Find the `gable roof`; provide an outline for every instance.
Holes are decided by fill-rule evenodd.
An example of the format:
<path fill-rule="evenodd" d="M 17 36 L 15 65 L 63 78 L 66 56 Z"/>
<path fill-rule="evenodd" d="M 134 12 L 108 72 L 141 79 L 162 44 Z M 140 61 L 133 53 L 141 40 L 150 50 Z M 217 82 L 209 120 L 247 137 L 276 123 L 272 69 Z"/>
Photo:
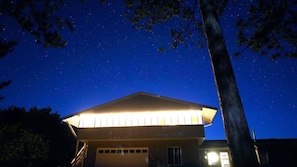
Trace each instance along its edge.
<path fill-rule="evenodd" d="M 91 114 L 103 112 L 122 112 L 127 111 L 131 112 L 142 111 L 148 111 L 171 110 L 182 110 L 197 109 L 202 110 L 203 121 L 207 124 L 211 124 L 215 115 L 217 111 L 217 108 L 212 107 L 199 104 L 185 101 L 167 97 L 143 92 L 138 92 L 128 96 L 117 99 L 91 108 L 87 109 L 66 117 L 63 119 L 65 120 L 71 117 L 80 115 L 81 114 Z"/>

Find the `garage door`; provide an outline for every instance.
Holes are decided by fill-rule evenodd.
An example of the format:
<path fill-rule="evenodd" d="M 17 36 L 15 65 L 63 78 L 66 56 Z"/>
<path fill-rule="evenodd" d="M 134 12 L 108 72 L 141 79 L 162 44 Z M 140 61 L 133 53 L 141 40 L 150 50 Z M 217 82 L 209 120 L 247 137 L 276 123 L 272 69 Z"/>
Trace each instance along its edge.
<path fill-rule="evenodd" d="M 96 159 L 96 167 L 119 167 L 123 166 L 136 167 L 148 167 L 148 148 L 144 147 L 136 147 L 132 148 L 97 148 Z"/>

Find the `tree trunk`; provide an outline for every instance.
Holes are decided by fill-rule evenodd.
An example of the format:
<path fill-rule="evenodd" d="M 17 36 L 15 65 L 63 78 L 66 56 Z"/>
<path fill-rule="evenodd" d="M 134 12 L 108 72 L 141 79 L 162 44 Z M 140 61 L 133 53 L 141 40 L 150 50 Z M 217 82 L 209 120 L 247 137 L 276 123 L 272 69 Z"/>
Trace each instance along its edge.
<path fill-rule="evenodd" d="M 246 118 L 244 114 L 243 108 L 240 96 L 238 90 L 234 74 L 228 53 L 226 47 L 225 41 L 222 33 L 218 18 L 217 12 L 212 0 L 199 0 L 200 5 L 200 9 L 203 21 L 205 32 L 206 37 L 208 45 L 208 49 L 210 56 L 216 84 L 217 91 L 220 103 L 220 106 L 222 114 L 227 141 L 230 149 L 233 167 L 254 167 L 259 166 L 254 149 L 249 130 Z"/>

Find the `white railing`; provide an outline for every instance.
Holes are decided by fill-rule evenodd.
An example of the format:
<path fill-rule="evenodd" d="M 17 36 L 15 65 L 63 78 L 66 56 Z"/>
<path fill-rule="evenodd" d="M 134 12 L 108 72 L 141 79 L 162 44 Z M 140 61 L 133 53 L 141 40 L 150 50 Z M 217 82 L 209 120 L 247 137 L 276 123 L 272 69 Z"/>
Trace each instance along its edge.
<path fill-rule="evenodd" d="M 83 166 L 83 162 L 87 151 L 88 146 L 85 142 L 83 146 L 81 149 L 80 149 L 76 156 L 71 162 L 71 166 L 74 167 L 81 167 Z"/>

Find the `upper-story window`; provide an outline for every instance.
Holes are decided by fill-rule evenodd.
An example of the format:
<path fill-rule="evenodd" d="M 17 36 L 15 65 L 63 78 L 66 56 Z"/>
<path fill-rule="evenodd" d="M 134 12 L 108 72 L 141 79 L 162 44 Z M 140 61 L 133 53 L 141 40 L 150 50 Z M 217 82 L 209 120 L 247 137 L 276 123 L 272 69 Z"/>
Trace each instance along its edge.
<path fill-rule="evenodd" d="M 196 125 L 203 124 L 202 119 L 202 110 L 179 110 L 177 111 L 164 111 L 142 112 L 134 112 L 112 113 L 88 114 L 80 115 L 79 120 L 79 128 L 94 127 L 115 127 L 138 126 L 157 126 L 180 125 Z"/>

